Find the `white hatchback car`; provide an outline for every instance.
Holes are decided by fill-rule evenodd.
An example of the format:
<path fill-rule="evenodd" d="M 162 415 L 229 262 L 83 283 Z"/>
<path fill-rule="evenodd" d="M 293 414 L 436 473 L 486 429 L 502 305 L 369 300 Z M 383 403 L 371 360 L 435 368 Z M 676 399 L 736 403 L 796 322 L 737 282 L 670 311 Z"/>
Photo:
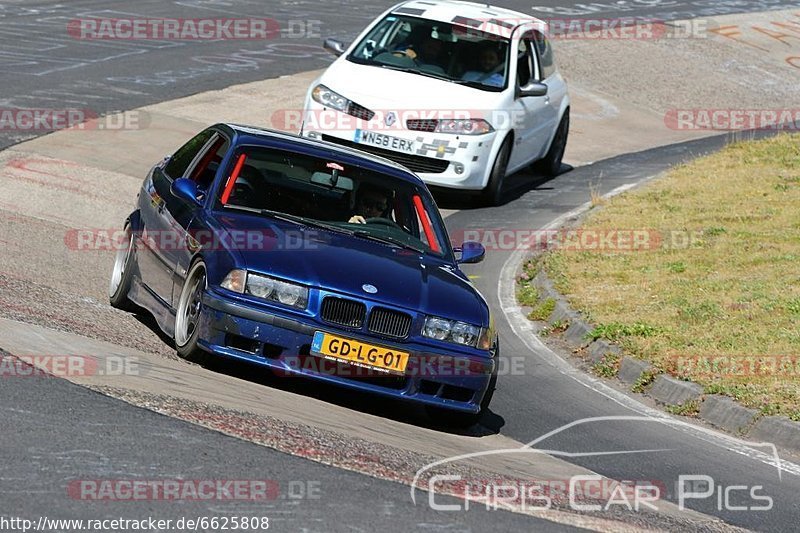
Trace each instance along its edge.
<path fill-rule="evenodd" d="M 348 48 L 334 39 L 325 40 L 325 47 L 339 56 L 308 89 L 303 116 L 302 135 L 356 148 L 392 159 L 414 171 L 429 185 L 461 190 L 482 191 L 488 203 L 499 204 L 504 177 L 536 161 L 540 171 L 553 176 L 559 172 L 569 130 L 569 100 L 566 84 L 556 67 L 545 23 L 531 16 L 501 8 L 460 1 L 413 0 L 396 5 L 377 18 Z"/>

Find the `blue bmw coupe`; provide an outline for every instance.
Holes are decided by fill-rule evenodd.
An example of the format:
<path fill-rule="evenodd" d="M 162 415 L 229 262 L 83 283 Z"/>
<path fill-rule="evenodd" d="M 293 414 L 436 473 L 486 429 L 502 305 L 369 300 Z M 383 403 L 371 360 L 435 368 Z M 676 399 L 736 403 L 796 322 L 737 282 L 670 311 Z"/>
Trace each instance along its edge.
<path fill-rule="evenodd" d="M 498 342 L 487 303 L 457 265 L 482 261 L 485 252 L 481 244 L 468 242 L 453 249 L 434 200 L 421 179 L 400 165 L 356 150 L 278 132 L 237 125 L 217 124 L 197 134 L 176 152 L 152 168 L 144 182 L 135 209 L 125 222 L 125 242 L 116 255 L 110 285 L 110 303 L 117 308 L 135 310 L 134 303 L 152 313 L 161 329 L 174 340 L 179 356 L 197 361 L 224 356 L 266 366 L 279 374 L 300 376 L 425 405 L 430 416 L 450 425 L 472 425 L 487 408 L 496 385 Z"/>

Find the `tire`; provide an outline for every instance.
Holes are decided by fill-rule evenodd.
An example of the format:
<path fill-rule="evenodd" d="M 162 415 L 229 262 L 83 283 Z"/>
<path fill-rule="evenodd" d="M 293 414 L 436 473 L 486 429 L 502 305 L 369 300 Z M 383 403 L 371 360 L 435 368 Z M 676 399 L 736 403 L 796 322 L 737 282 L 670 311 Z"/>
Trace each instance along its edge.
<path fill-rule="evenodd" d="M 488 410 L 490 404 L 496 387 L 497 379 L 496 371 L 491 377 L 486 391 L 480 405 L 480 411 L 477 413 L 466 413 L 433 406 L 426 406 L 426 415 L 434 422 L 439 425 L 461 429 L 467 429 L 477 424 Z"/>
<path fill-rule="evenodd" d="M 202 260 L 197 260 L 190 268 L 180 294 L 176 311 L 174 341 L 178 355 L 187 360 L 201 364 L 208 361 L 208 354 L 198 346 L 197 341 L 199 334 L 199 322 L 202 312 L 202 296 L 207 287 L 207 272 L 205 264 Z"/>
<path fill-rule="evenodd" d="M 487 185 L 482 194 L 482 200 L 484 204 L 491 206 L 496 206 L 501 203 L 502 195 L 502 189 L 505 176 L 511 151 L 511 137 L 510 135 L 505 138 L 497 155 Z"/>
<path fill-rule="evenodd" d="M 129 223 L 126 223 L 124 230 L 127 238 L 127 245 L 125 249 L 121 249 L 117 251 L 109 285 L 109 302 L 112 307 L 125 311 L 133 311 L 137 308 L 128 297 L 132 282 L 134 260 L 135 256 L 135 239 Z"/>
<path fill-rule="evenodd" d="M 535 163 L 535 169 L 549 177 L 554 177 L 559 174 L 568 138 L 570 118 L 570 111 L 569 107 L 565 112 L 557 129 L 550 148 L 544 158 Z"/>

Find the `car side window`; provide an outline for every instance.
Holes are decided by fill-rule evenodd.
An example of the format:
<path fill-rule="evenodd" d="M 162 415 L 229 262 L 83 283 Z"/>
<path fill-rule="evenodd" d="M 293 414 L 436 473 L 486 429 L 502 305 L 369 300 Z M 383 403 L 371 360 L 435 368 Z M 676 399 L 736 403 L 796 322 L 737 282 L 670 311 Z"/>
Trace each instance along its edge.
<path fill-rule="evenodd" d="M 198 189 L 203 190 L 207 190 L 212 183 L 221 162 L 228 149 L 229 144 L 226 138 L 219 134 L 215 134 L 206 144 L 206 148 L 195 157 L 196 162 L 191 170 L 191 176 L 187 176 L 197 183 Z"/>
<path fill-rule="evenodd" d="M 208 129 L 195 136 L 175 152 L 167 164 L 164 169 L 164 174 L 172 180 L 184 177 L 189 166 L 199 152 L 206 144 L 214 134 L 214 130 Z"/>
<path fill-rule="evenodd" d="M 528 38 L 530 34 L 526 34 L 519 42 L 517 53 L 517 82 L 520 87 L 527 85 L 534 78 L 535 74 L 534 64 L 532 56 L 532 52 Z"/>
<path fill-rule="evenodd" d="M 533 31 L 533 43 L 536 49 L 538 55 L 539 63 L 541 69 L 540 80 L 544 80 L 554 74 L 556 70 L 552 47 L 545 35 L 538 31 Z"/>

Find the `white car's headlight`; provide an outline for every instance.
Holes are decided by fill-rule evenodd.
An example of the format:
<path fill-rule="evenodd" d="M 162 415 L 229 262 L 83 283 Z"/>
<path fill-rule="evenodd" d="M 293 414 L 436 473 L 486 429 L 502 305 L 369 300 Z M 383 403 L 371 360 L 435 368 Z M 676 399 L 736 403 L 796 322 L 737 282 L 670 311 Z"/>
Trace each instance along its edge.
<path fill-rule="evenodd" d="M 438 133 L 445 133 L 465 135 L 479 135 L 489 133 L 495 130 L 485 119 L 444 119 L 440 120 L 435 131 Z"/>
<path fill-rule="evenodd" d="M 434 339 L 453 343 L 463 345 L 475 347 L 482 333 L 482 328 L 467 323 L 429 316 L 425 320 L 422 330 L 423 336 Z"/>
<path fill-rule="evenodd" d="M 311 97 L 317 102 L 323 105 L 337 110 L 342 112 L 346 112 L 348 105 L 351 102 L 346 98 L 333 91 L 321 84 L 319 84 L 312 90 Z"/>

